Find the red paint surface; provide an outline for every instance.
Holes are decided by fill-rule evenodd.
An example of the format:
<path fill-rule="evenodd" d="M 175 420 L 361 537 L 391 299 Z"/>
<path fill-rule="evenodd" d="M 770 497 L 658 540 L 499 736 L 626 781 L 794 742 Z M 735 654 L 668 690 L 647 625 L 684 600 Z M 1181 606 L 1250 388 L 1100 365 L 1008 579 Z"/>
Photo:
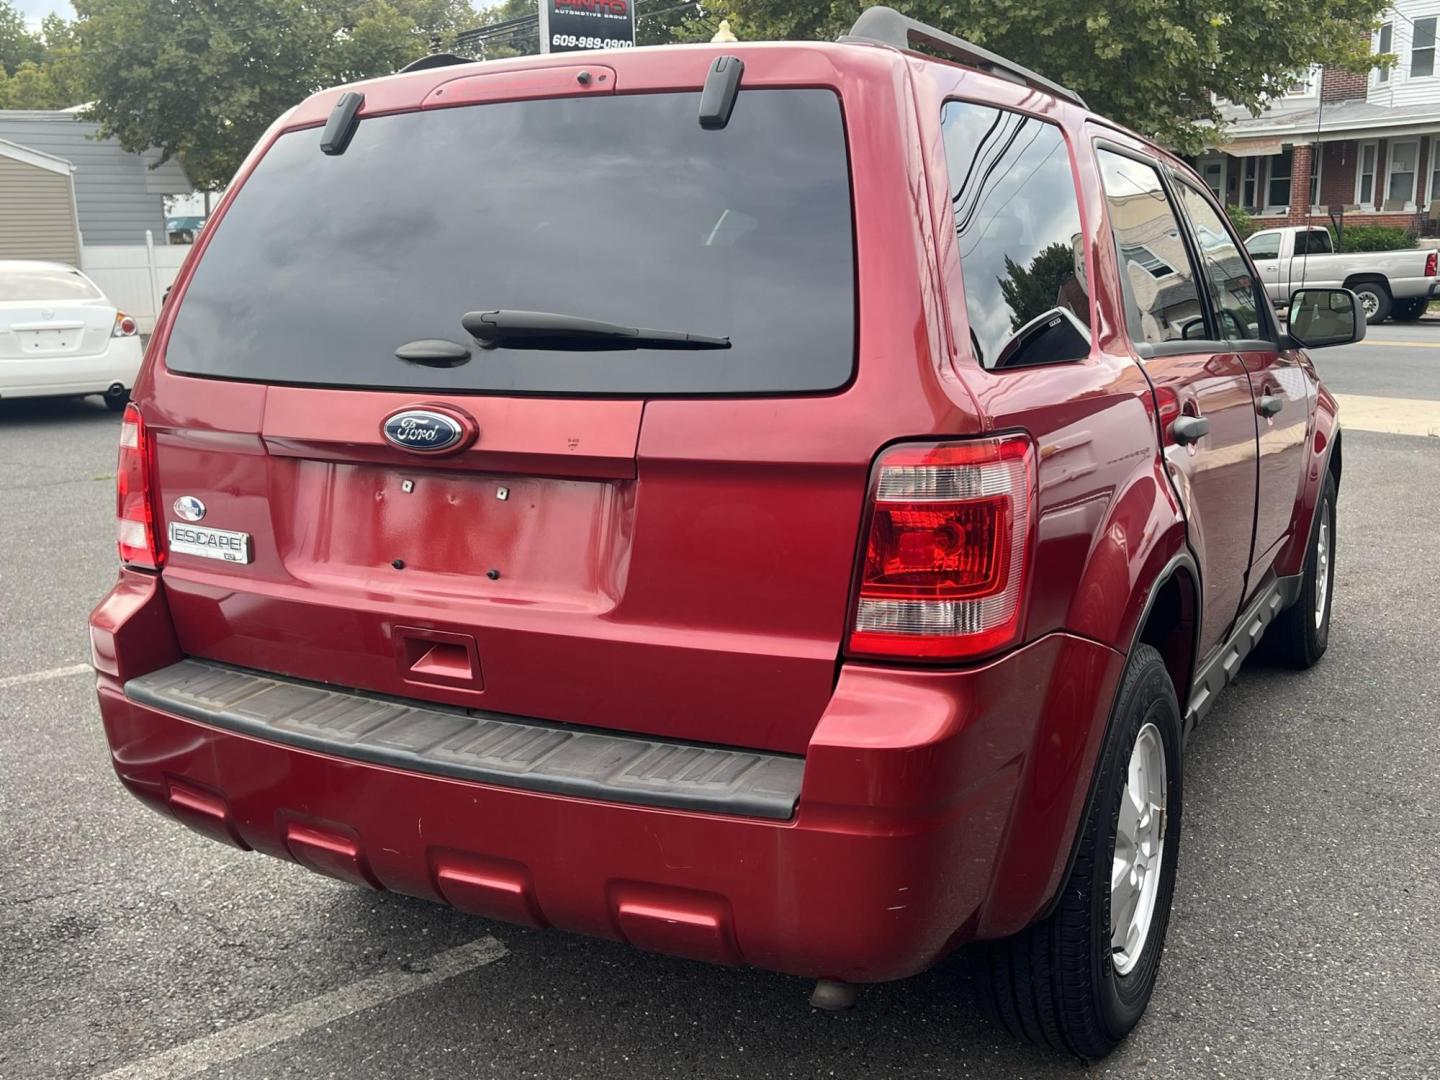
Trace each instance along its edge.
<path fill-rule="evenodd" d="M 210 834 L 362 883 L 449 902 L 476 914 L 630 940 L 638 946 L 815 976 L 875 981 L 920 971 L 961 940 L 1011 934 L 1036 919 L 1060 887 L 1121 668 L 1156 578 L 1177 554 L 1194 549 L 1206 580 L 1205 644 L 1218 637 L 1267 564 L 1296 573 L 1336 421 L 1303 355 L 1272 358 L 1254 372 L 1213 357 L 1169 365 L 1175 400 L 1203 397 L 1207 370 L 1238 419 L 1252 406 L 1244 381 L 1284 375 L 1309 405 L 1304 437 L 1256 441 L 1267 538 L 1246 581 L 1253 503 L 1211 504 L 1219 476 L 1161 439 L 1157 401 L 1130 345 L 1090 139 L 1139 142 L 1046 95 L 966 69 L 872 47 L 731 44 L 606 54 L 606 83 L 578 84 L 574 57 L 499 62 L 478 73 L 446 67 L 367 83 L 363 115 L 557 94 L 698 90 L 715 55 L 743 51 L 746 87 L 829 86 L 840 96 L 850 137 L 859 305 L 856 377 L 835 394 L 758 399 L 574 400 L 313 390 L 194 379 L 166 371 L 165 344 L 193 266 L 256 158 L 247 163 L 178 277 L 134 394 L 156 446 L 156 507 L 193 494 L 211 508 L 205 524 L 251 532 L 255 560 L 242 568 L 172 554 L 161 575 L 128 571 L 91 617 L 101 708 L 118 776 L 148 804 Z M 807 765 L 796 819 L 780 823 L 557 797 L 405 773 L 232 735 L 127 702 L 122 683 L 188 655 L 404 697 L 623 731 L 803 754 Z M 1016 646 L 978 665 L 860 663 L 841 660 L 871 463 L 892 442 L 1023 430 L 1035 443 L 1037 486 L 1031 555 Z M 952 230 L 938 115 L 946 97 L 967 97 L 1038 114 L 1062 124 L 1077 172 L 1095 336 L 1089 359 L 1058 366 L 985 372 L 970 357 L 960 262 Z M 427 401 L 473 416 L 480 437 L 450 458 L 425 460 L 386 445 L 377 426 L 393 410 Z M 284 128 L 322 124 L 339 90 L 320 93 L 277 122 L 256 155 Z M 1206 550 L 1235 542 L 1223 572 Z"/>

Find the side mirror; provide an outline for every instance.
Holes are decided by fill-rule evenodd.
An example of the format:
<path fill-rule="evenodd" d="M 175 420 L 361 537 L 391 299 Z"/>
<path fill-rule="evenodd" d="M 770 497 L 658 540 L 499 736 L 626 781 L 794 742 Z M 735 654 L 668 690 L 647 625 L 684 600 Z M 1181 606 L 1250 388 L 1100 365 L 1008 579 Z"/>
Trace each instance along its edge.
<path fill-rule="evenodd" d="M 1296 345 L 1308 348 L 1321 348 L 1358 342 L 1366 336 L 1366 322 L 1364 313 L 1356 293 L 1346 289 L 1302 288 L 1292 294 L 1288 316 L 1288 333 Z"/>

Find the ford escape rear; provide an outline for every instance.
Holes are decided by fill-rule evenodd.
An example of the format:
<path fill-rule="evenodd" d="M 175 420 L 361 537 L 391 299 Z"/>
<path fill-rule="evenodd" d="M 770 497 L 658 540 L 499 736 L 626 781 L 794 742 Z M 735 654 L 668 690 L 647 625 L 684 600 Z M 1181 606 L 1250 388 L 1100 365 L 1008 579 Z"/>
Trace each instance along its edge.
<path fill-rule="evenodd" d="M 1268 646 L 1301 666 L 1318 660 L 1327 639 L 1340 431 L 1301 347 L 1355 336 L 1352 295 L 1304 291 L 1282 334 L 1229 227 L 1181 162 L 1089 113 L 1072 93 L 950 37 L 874 7 L 846 43 L 667 48 L 442 66 L 317 94 L 280 119 L 246 163 L 176 282 L 124 424 L 119 479 L 120 581 L 91 616 L 101 708 L 119 779 L 142 800 L 207 835 L 353 882 L 443 901 L 487 917 L 619 938 L 642 948 L 846 983 L 904 978 L 967 942 L 985 942 L 997 1017 L 1018 1032 L 1089 1058 L 1103 1054 L 1138 1021 L 1155 981 L 1178 857 L 1183 739 L 1268 625 Z"/>

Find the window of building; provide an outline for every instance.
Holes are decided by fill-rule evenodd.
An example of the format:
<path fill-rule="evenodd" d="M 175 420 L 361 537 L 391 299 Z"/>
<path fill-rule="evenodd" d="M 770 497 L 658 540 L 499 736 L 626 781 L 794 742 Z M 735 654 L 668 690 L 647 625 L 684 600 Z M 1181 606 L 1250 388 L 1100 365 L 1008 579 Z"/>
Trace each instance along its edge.
<path fill-rule="evenodd" d="M 1218 199 L 1225 199 L 1224 191 L 1226 176 L 1225 163 L 1223 158 L 1216 160 L 1203 161 L 1199 170 L 1203 180 Z"/>
<path fill-rule="evenodd" d="M 1410 74 L 1411 78 L 1432 76 L 1434 72 L 1435 49 L 1437 17 L 1433 16 L 1414 20 L 1412 38 Z"/>
<path fill-rule="evenodd" d="M 1268 176 L 1265 205 L 1266 209 L 1280 209 L 1288 206 L 1289 201 L 1293 153 L 1292 149 L 1287 148 L 1281 154 L 1271 155 L 1268 159 Z"/>
<path fill-rule="evenodd" d="M 1375 173 L 1377 157 L 1377 144 L 1373 142 L 1360 143 L 1355 202 L 1362 206 L 1373 206 L 1375 191 Z"/>
<path fill-rule="evenodd" d="M 1176 273 L 1175 269 L 1148 247 L 1144 245 L 1121 246 L 1120 255 L 1122 263 L 1133 263 L 1143 268 L 1157 279 L 1163 279 Z"/>
<path fill-rule="evenodd" d="M 1382 24 L 1379 32 L 1377 54 L 1387 54 L 1392 51 L 1393 43 L 1393 23 L 1387 22 Z M 1382 83 L 1388 82 L 1390 75 L 1389 69 L 1382 69 L 1377 72 L 1377 80 Z"/>
<path fill-rule="evenodd" d="M 1248 157 L 1244 159 L 1242 172 L 1241 195 L 1242 206 L 1248 210 L 1256 210 L 1260 209 L 1259 194 L 1259 176 L 1261 159 L 1257 157 Z"/>
<path fill-rule="evenodd" d="M 1284 98 L 1302 98 L 1313 97 L 1319 82 L 1321 68 L 1317 65 L 1295 73 L 1284 94 Z"/>
<path fill-rule="evenodd" d="M 1090 355 L 1090 311 L 1083 236 L 1074 176 L 1060 127 L 1020 113 L 967 102 L 947 102 L 941 118 L 956 239 L 958 244 L 972 346 L 983 366 L 994 368 L 1069 361 Z"/>
<path fill-rule="evenodd" d="M 1440 199 L 1440 139 L 1432 137 L 1431 142 L 1432 170 L 1428 198 L 1431 204 Z"/>
<path fill-rule="evenodd" d="M 1257 282 L 1239 248 L 1214 206 L 1197 191 L 1184 182 L 1178 185 L 1179 198 L 1198 242 L 1203 269 L 1214 297 L 1223 338 L 1229 341 L 1257 340 L 1265 336 Z"/>
<path fill-rule="evenodd" d="M 1393 142 L 1390 147 L 1386 194 L 1384 210 L 1401 210 L 1413 205 L 1415 200 L 1419 145 L 1417 140 Z"/>
<path fill-rule="evenodd" d="M 1317 207 L 1321 204 L 1319 197 L 1323 167 L 1323 145 L 1316 143 L 1313 148 L 1311 170 L 1308 195 L 1310 207 Z"/>
<path fill-rule="evenodd" d="M 1182 238 L 1179 223 L 1155 167 L 1112 151 L 1100 150 L 1099 156 L 1109 219 L 1120 261 L 1128 328 L 1136 343 L 1154 343 L 1205 336 L 1204 313 L 1196 287 L 1194 270 Z M 1154 272 L 1155 260 L 1171 268 L 1171 273 L 1160 277 Z"/>

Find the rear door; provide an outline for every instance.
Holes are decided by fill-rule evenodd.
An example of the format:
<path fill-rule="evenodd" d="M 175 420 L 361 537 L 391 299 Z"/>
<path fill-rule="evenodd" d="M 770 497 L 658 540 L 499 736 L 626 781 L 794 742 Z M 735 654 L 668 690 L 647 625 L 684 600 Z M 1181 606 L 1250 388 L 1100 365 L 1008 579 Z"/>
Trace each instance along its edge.
<path fill-rule="evenodd" d="M 1193 250 L 1156 164 L 1130 151 L 1102 146 L 1098 151 L 1109 216 L 1117 250 L 1131 338 L 1157 398 L 1163 448 L 1169 472 L 1186 514 L 1188 539 L 1199 560 L 1203 597 L 1199 654 L 1202 663 L 1226 637 L 1245 596 L 1253 530 L 1256 490 L 1256 421 L 1246 364 L 1219 332 L 1206 300 Z"/>
<path fill-rule="evenodd" d="M 1237 352 L 1248 373 L 1258 428 L 1258 490 L 1249 592 L 1255 591 L 1289 533 L 1307 458 L 1305 447 L 1315 388 L 1314 381 L 1297 351 L 1280 351 L 1275 340 L 1277 332 L 1268 306 L 1259 294 L 1258 284 L 1226 220 L 1207 195 L 1185 179 L 1176 178 L 1176 191 L 1194 237 L 1222 338 Z M 1296 236 L 1306 240 L 1327 234 L 1314 230 Z"/>
<path fill-rule="evenodd" d="M 194 495 L 207 507 L 201 525 L 248 534 L 251 560 L 242 566 L 172 549 L 163 577 L 183 649 L 192 654 L 310 679 L 530 717 L 791 751 L 802 749 L 832 690 L 869 461 L 879 440 L 855 422 L 856 273 L 850 175 L 839 95 L 827 89 L 744 89 L 724 130 L 699 127 L 699 92 L 610 94 L 618 79 L 589 64 L 589 93 L 508 101 L 504 90 L 448 85 L 445 101 L 497 97 L 495 102 L 364 117 L 344 154 L 321 154 L 317 128 L 282 133 L 206 235 L 197 270 L 171 301 L 178 306 L 146 413 L 157 440 L 162 511 L 174 523 L 176 499 Z M 461 325 L 468 311 L 541 311 L 729 339 L 728 349 L 600 348 L 582 341 L 478 342 Z M 460 443 L 438 454 L 383 434 L 388 417 L 429 410 L 462 428 Z M 400 359 L 408 344 L 448 341 L 451 358 Z"/>

